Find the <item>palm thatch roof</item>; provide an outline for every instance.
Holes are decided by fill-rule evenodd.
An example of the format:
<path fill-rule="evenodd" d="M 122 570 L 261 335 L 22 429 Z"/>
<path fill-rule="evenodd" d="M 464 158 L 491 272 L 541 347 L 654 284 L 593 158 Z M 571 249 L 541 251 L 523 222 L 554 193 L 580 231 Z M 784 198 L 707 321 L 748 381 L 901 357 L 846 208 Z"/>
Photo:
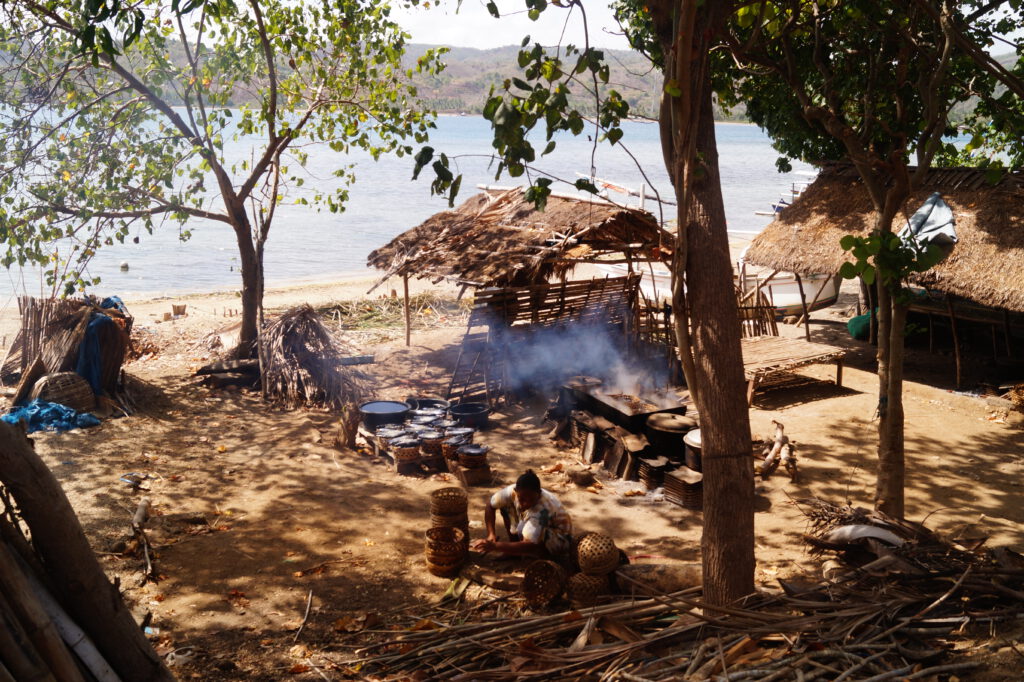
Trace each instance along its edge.
<path fill-rule="evenodd" d="M 939 192 L 953 211 L 958 241 L 949 256 L 931 270 L 916 276 L 914 282 L 931 290 L 965 298 L 986 306 L 1024 313 L 1024 172 L 1018 171 L 1004 174 L 994 182 L 979 168 L 932 169 L 904 207 L 899 222 L 909 218 L 932 192 Z M 871 231 L 875 214 L 869 197 L 855 170 L 849 165 L 827 166 L 804 192 L 753 240 L 746 254 L 746 260 L 751 264 L 800 273 L 836 273 L 849 256 L 840 246 L 840 239 L 847 234 L 862 234 Z"/>
<path fill-rule="evenodd" d="M 660 247 L 672 244 L 672 236 L 660 228 L 655 217 L 644 211 L 624 208 L 604 201 L 555 195 L 549 197 L 544 212 L 538 211 L 526 198 L 522 187 L 508 190 L 489 191 L 473 196 L 456 209 L 436 214 L 420 225 L 405 232 L 369 255 L 367 265 L 387 272 L 383 279 L 395 276 L 451 280 L 475 286 L 517 286 L 546 281 L 553 275 L 562 275 L 580 263 L 608 254 L 628 251 L 637 262 L 663 256 Z"/>

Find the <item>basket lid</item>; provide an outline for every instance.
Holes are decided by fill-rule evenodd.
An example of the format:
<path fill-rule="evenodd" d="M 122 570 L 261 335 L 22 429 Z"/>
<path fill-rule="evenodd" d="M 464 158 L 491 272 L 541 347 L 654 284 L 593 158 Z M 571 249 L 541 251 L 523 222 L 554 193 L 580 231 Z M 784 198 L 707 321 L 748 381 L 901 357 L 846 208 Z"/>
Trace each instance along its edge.
<path fill-rule="evenodd" d="M 684 443 L 689 446 L 695 448 L 701 448 L 702 441 L 701 436 L 701 432 L 699 428 L 689 431 L 684 438 Z"/>

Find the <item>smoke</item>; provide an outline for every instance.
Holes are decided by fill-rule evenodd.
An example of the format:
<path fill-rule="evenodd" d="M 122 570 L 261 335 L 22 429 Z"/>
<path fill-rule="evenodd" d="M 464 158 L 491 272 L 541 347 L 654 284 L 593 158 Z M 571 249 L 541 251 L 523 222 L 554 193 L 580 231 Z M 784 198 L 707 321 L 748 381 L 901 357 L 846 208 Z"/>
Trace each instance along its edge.
<path fill-rule="evenodd" d="M 492 327 L 492 349 L 505 361 L 504 374 L 507 390 L 522 395 L 533 393 L 549 394 L 573 376 L 580 375 L 595 376 L 605 381 L 600 390 L 604 393 L 626 393 L 651 397 L 668 385 L 668 367 L 643 364 L 628 346 L 636 341 L 634 336 L 627 339 L 620 329 L 601 324 L 576 323 L 566 325 L 525 329 Z"/>

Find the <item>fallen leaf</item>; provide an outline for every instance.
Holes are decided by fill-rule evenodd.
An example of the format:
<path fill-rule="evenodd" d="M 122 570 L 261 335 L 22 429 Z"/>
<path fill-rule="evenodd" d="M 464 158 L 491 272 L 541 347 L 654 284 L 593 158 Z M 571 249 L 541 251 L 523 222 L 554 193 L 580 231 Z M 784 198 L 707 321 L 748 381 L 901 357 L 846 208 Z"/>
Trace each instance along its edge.
<path fill-rule="evenodd" d="M 646 493 L 644 491 L 633 489 L 635 490 L 630 490 L 624 493 L 624 496 L 629 497 L 638 496 L 642 496 Z"/>
<path fill-rule="evenodd" d="M 541 473 L 554 473 L 559 472 L 563 470 L 563 463 L 559 462 L 555 464 L 541 469 Z"/>
<path fill-rule="evenodd" d="M 308 665 L 300 664 L 294 664 L 288 671 L 289 674 L 300 674 L 305 673 L 310 671 L 311 669 Z"/>
<path fill-rule="evenodd" d="M 599 494 L 599 490 L 594 486 L 590 486 L 586 488 L 586 491 L 595 494 Z"/>
<path fill-rule="evenodd" d="M 434 630 L 439 628 L 439 625 L 435 622 L 427 618 L 424 618 L 419 621 L 413 626 L 409 629 L 413 631 Z"/>
<path fill-rule="evenodd" d="M 227 448 L 223 445 L 221 445 L 217 447 L 217 452 L 222 453 L 226 452 Z"/>

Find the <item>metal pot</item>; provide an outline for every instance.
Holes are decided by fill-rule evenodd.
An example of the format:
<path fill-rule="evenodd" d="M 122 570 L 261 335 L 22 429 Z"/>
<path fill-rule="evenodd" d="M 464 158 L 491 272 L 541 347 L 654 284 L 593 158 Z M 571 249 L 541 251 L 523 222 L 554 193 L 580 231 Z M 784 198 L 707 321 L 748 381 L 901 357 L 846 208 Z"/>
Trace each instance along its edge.
<path fill-rule="evenodd" d="M 362 419 L 362 424 L 368 431 L 375 432 L 377 428 L 387 425 L 402 425 L 407 417 L 410 410 L 408 403 L 397 401 L 370 401 L 360 404 L 359 409 Z"/>
<path fill-rule="evenodd" d="M 701 452 L 702 442 L 700 428 L 689 431 L 684 438 L 685 450 L 685 462 L 687 467 L 698 472 L 702 471 L 701 464 Z"/>
<path fill-rule="evenodd" d="M 468 402 L 454 404 L 449 409 L 450 416 L 464 426 L 476 429 L 484 428 L 488 423 L 488 417 L 491 411 L 488 405 L 481 403 Z"/>
<path fill-rule="evenodd" d="M 443 412 L 447 410 L 450 405 L 449 401 L 441 399 L 421 397 L 409 397 L 406 401 L 414 410 L 421 409 L 438 409 Z"/>

